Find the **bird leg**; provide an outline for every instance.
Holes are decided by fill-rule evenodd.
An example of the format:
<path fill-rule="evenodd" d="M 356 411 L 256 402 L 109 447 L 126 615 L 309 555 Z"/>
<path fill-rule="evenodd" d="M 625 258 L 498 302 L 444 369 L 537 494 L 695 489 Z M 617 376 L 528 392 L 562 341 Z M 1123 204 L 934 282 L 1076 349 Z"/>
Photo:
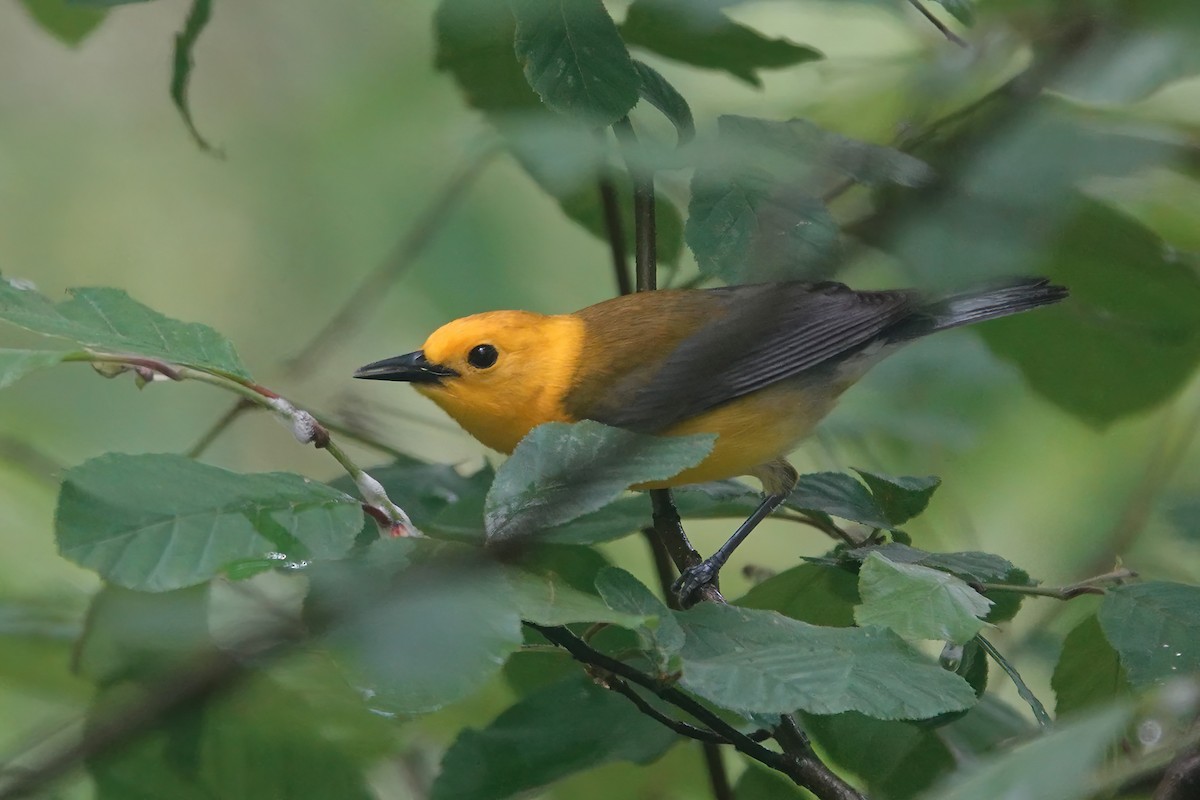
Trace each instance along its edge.
<path fill-rule="evenodd" d="M 671 587 L 678 598 L 681 606 L 685 608 L 691 605 L 690 599 L 695 591 L 705 585 L 715 582 L 719 572 L 739 545 L 744 541 L 759 523 L 773 512 L 788 496 L 798 480 L 798 474 L 788 462 L 781 459 L 758 467 L 753 474 L 762 481 L 765 495 L 758 506 L 733 534 L 713 555 L 696 565 L 684 570 Z"/>

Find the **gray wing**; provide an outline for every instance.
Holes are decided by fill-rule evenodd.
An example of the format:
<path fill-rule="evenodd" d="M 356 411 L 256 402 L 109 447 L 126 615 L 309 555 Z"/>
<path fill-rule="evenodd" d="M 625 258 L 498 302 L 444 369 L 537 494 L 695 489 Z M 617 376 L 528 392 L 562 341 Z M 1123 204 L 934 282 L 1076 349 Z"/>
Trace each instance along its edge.
<path fill-rule="evenodd" d="M 839 283 L 782 283 L 718 288 L 707 291 L 721 293 L 727 313 L 717 316 L 679 344 L 647 382 L 643 375 L 633 378 L 641 385 L 614 386 L 609 396 L 618 401 L 590 409 L 589 417 L 603 423 L 641 432 L 656 432 L 736 398 L 831 363 L 867 345 L 890 326 L 916 311 L 919 301 L 912 291 L 856 292 Z"/>

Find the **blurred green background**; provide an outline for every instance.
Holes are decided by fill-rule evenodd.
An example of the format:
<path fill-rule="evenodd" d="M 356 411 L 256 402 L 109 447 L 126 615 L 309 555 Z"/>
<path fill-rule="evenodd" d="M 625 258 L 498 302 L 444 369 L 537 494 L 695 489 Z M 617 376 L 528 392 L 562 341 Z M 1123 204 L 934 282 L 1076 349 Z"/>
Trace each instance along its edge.
<path fill-rule="evenodd" d="M 489 128 L 433 63 L 432 2 L 350 4 L 261 2 L 219 4 L 196 49 L 190 101 L 198 127 L 226 156 L 207 156 L 195 146 L 167 95 L 173 37 L 187 13 L 187 3 L 162 0 L 114 9 L 79 45 L 67 45 L 42 31 L 23 2 L 0 4 L 0 270 L 56 297 L 71 286 L 116 286 L 170 317 L 208 323 L 232 340 L 260 382 L 313 409 L 351 416 L 402 450 L 432 460 L 475 466 L 490 455 L 404 385 L 355 383 L 349 376 L 362 363 L 414 349 L 442 322 L 477 311 L 513 307 L 567 312 L 611 296 L 615 289 L 607 247 L 575 225 L 506 155 L 491 160 L 460 203 L 450 209 L 412 269 L 298 376 L 285 367 L 452 178 L 488 144 Z M 1085 423 L 1031 391 L 1019 371 L 987 348 L 975 332 L 956 331 L 922 342 L 874 371 L 794 458 L 801 471 L 862 467 L 945 479 L 931 509 L 910 528 L 917 546 L 939 550 L 978 549 L 1003 555 L 1052 586 L 1107 570 L 1121 550 L 1128 566 L 1155 577 L 1200 582 L 1200 531 L 1198 457 L 1191 440 L 1199 390 L 1193 380 L 1164 404 L 1101 427 Z M 87 687 L 71 678 L 65 656 L 97 579 L 57 556 L 52 535 L 57 471 L 105 451 L 182 452 L 230 406 L 231 398 L 201 385 L 134 387 L 129 380 L 104 381 L 80 364 L 32 375 L 0 396 L 0 626 L 9 629 L 0 646 L 42 652 L 40 659 L 0 657 L 0 753 L 8 751 L 84 710 Z M 720 113 L 809 118 L 831 130 L 881 143 L 965 103 L 1017 71 L 1030 57 L 1020 35 L 999 28 L 976 30 L 971 54 L 956 50 L 915 14 L 872 4 L 802 2 L 738 5 L 730 15 L 761 30 L 819 48 L 826 60 L 763 74 L 763 88 L 648 57 L 690 99 L 702 136 Z M 1088 194 L 1119 204 L 1183 251 L 1195 246 L 1200 187 L 1185 175 L 1151 165 L 1122 178 L 1093 179 Z M 296 445 L 287 431 L 261 414 L 246 414 L 207 452 L 206 461 L 242 471 L 291 470 L 327 480 L 336 474 L 326 456 Z M 1088 605 L 1085 599 L 1069 606 L 1036 601 L 997 637 L 1046 695 L 1055 639 Z M 1098 104 L 1086 113 L 1124 124 L 1160 123 L 1162 132 L 1189 142 L 1200 119 L 1200 80 L 1184 78 L 1133 102 Z M 735 562 L 780 570 L 829 546 L 810 530 L 775 521 L 750 540 Z M 860 288 L 911 282 L 919 275 L 873 250 L 857 254 L 838 277 Z M 22 642 L 18 635 L 31 603 L 62 622 L 61 639 Z M 648 579 L 645 544 L 635 537 L 606 547 L 613 561 Z M 442 742 L 457 725 L 487 719 L 478 702 L 462 718 L 442 714 L 415 734 Z M 579 797 L 616 785 L 592 776 L 555 788 L 557 797 Z M 701 551 L 712 551 L 729 526 L 708 522 L 693 527 Z M 686 199 L 684 179 L 669 176 L 663 187 L 676 201 Z M 507 691 L 497 680 L 482 707 L 500 709 Z M 725 583 L 731 597 L 750 584 L 731 569 Z M 865 201 L 851 193 L 838 208 L 850 218 Z M 6 327 L 4 346 L 20 346 L 32 338 Z M 613 781 L 631 779 L 636 767 L 606 767 Z M 1007 336 L 1038 335 L 1017 321 Z M 680 277 L 696 270 L 686 255 Z M 939 248 L 936 236 L 914 246 Z"/>

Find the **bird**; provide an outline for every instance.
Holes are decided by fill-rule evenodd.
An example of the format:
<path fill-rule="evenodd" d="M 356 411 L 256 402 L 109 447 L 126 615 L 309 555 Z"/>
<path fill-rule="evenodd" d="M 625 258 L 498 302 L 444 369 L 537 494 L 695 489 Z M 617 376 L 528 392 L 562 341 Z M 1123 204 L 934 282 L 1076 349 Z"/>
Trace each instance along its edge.
<path fill-rule="evenodd" d="M 630 487 L 641 491 L 747 476 L 760 480 L 764 496 L 755 511 L 712 556 L 683 571 L 673 587 L 682 603 L 716 577 L 737 547 L 793 490 L 799 475 L 786 458 L 867 369 L 908 343 L 936 332 L 1016 314 L 1064 300 L 1069 290 L 1044 278 L 1015 278 L 961 292 L 932 296 L 916 289 L 856 290 L 835 281 L 788 281 L 696 289 L 668 289 L 619 296 L 572 313 L 550 315 L 519 310 L 489 311 L 453 320 L 432 332 L 419 350 L 367 364 L 353 373 L 355 378 L 407 382 L 439 406 L 477 441 L 508 455 L 533 428 L 544 423 L 589 420 L 643 434 L 673 436 L 702 433 L 717 434 L 711 452 L 702 461 L 667 480 Z"/>

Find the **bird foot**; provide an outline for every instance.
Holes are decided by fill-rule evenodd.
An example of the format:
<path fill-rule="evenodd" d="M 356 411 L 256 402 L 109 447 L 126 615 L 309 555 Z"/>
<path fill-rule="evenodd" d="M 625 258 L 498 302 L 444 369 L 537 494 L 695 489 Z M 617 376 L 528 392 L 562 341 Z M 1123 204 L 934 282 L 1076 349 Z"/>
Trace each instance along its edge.
<path fill-rule="evenodd" d="M 711 558 L 706 560 L 692 567 L 685 569 L 672 585 L 671 589 L 679 600 L 682 607 L 687 608 L 692 604 L 689 600 L 698 590 L 707 585 L 714 583 L 718 577 L 719 567 Z"/>

